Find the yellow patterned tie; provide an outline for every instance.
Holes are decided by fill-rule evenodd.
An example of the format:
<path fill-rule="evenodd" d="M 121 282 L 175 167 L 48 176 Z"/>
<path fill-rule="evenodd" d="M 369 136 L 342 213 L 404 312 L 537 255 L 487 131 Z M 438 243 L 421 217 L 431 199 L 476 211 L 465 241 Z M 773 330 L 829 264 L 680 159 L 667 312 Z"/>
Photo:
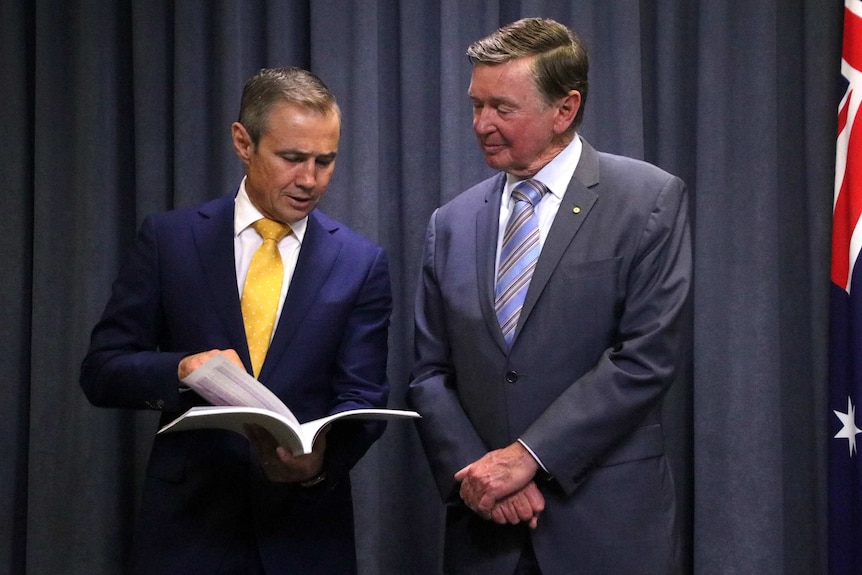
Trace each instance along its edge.
<path fill-rule="evenodd" d="M 286 224 L 267 219 L 260 219 L 253 223 L 253 227 L 263 239 L 263 244 L 254 252 L 248 271 L 242 293 L 241 304 L 242 311 L 254 376 L 258 376 L 268 349 L 273 330 L 284 274 L 284 268 L 277 245 L 280 240 L 291 232 L 291 228 Z"/>

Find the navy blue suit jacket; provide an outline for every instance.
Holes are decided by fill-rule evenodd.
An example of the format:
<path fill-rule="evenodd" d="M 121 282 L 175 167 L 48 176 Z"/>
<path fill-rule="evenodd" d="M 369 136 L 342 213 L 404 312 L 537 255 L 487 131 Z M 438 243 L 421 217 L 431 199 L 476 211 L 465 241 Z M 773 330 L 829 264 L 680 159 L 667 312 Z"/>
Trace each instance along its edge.
<path fill-rule="evenodd" d="M 311 488 L 272 483 L 265 479 L 243 436 L 224 431 L 206 430 L 156 436 L 152 449 L 135 533 L 131 571 L 135 573 L 220 573 L 259 554 L 267 573 L 352 573 L 355 569 L 352 505 L 348 472 L 384 430 L 381 422 L 340 422 L 329 432 L 325 462 L 327 484 Z M 105 312 L 93 331 L 90 349 L 82 365 L 81 384 L 91 402 L 99 406 L 162 410 L 161 425 L 202 401 L 194 392 L 178 390 L 177 367 L 182 356 L 212 349 L 235 349 L 250 372 L 250 365 L 235 274 L 233 228 L 234 199 L 232 195 L 196 207 L 148 217 L 143 223 L 136 242 L 115 283 Z M 311 214 L 286 301 L 259 377 L 303 422 L 345 409 L 386 406 L 388 391 L 386 376 L 387 337 L 392 301 L 387 259 L 383 250 L 316 210 Z"/>
<path fill-rule="evenodd" d="M 676 568 L 674 489 L 664 454 L 660 413 L 663 394 L 679 372 L 686 344 L 682 322 L 690 290 L 692 266 L 685 187 L 680 179 L 644 162 L 597 152 L 584 141 L 581 157 L 542 249 L 510 350 L 506 345 L 494 309 L 494 273 L 501 195 L 506 176 L 499 174 L 471 188 L 435 212 L 429 224 L 416 306 L 416 361 L 408 401 L 424 417 L 416 422 L 439 489 L 448 503 L 444 560 L 447 575 L 496 575 L 513 572 L 526 537 L 531 538 L 543 575 L 669 574 Z M 521 437 L 554 476 L 551 481 L 537 481 L 547 503 L 535 531 L 483 521 L 459 501 L 453 474 L 489 451 L 510 445 Z"/>

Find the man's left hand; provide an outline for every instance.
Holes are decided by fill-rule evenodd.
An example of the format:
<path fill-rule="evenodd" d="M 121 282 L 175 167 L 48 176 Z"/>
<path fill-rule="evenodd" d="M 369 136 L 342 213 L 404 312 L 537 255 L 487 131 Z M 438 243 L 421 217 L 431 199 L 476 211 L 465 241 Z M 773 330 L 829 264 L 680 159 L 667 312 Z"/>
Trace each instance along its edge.
<path fill-rule="evenodd" d="M 262 427 L 255 425 L 247 425 L 246 432 L 256 452 L 261 465 L 268 479 L 275 482 L 296 483 L 307 481 L 322 472 L 328 427 L 319 434 L 311 453 L 295 456 L 289 451 L 283 447 L 279 446 L 274 437 Z"/>
<path fill-rule="evenodd" d="M 483 517 L 488 517 L 497 502 L 524 488 L 534 477 L 538 468 L 538 463 L 520 442 L 515 442 L 507 447 L 489 452 L 478 460 L 468 465 L 456 473 L 454 479 L 461 482 L 460 495 L 468 507 Z"/>

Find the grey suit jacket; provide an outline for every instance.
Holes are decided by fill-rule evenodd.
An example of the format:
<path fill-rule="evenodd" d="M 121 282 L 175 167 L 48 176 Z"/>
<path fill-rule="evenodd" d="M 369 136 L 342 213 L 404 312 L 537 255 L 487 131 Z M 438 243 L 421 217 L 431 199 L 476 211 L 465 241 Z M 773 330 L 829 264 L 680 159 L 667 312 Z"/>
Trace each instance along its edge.
<path fill-rule="evenodd" d="M 424 416 L 416 423 L 440 492 L 447 501 L 445 561 L 446 573 L 511 574 L 526 537 L 530 536 L 544 575 L 674 573 L 677 559 L 674 490 L 664 451 L 660 415 L 662 396 L 679 371 L 685 347 L 681 322 L 690 292 L 692 265 L 685 185 L 681 180 L 647 163 L 597 152 L 584 141 L 582 155 L 541 252 L 511 348 L 507 349 L 494 312 L 494 270 L 500 201 L 505 175 L 499 174 L 466 191 L 433 213 L 428 228 L 415 309 L 415 362 L 407 401 Z M 500 526 L 480 519 L 459 501 L 453 473 L 492 450 L 507 446 L 521 437 L 548 469 L 553 479 L 538 482 L 547 503 L 535 532 L 520 526 Z"/>

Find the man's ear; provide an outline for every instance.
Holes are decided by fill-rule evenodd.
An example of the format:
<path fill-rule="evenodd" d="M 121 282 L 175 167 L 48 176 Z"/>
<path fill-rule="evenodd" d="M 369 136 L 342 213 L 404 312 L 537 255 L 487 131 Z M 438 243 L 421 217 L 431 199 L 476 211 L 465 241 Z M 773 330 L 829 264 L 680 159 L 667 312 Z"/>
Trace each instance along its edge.
<path fill-rule="evenodd" d="M 244 162 L 248 162 L 249 161 L 253 146 L 250 136 L 244 126 L 238 122 L 234 122 L 231 127 L 232 139 L 235 150 L 240 159 Z"/>
<path fill-rule="evenodd" d="M 558 102 L 557 106 L 558 114 L 555 123 L 555 131 L 559 134 L 566 132 L 573 123 L 581 105 L 581 96 L 579 91 L 575 90 L 571 90 L 568 95 L 561 98 Z"/>

